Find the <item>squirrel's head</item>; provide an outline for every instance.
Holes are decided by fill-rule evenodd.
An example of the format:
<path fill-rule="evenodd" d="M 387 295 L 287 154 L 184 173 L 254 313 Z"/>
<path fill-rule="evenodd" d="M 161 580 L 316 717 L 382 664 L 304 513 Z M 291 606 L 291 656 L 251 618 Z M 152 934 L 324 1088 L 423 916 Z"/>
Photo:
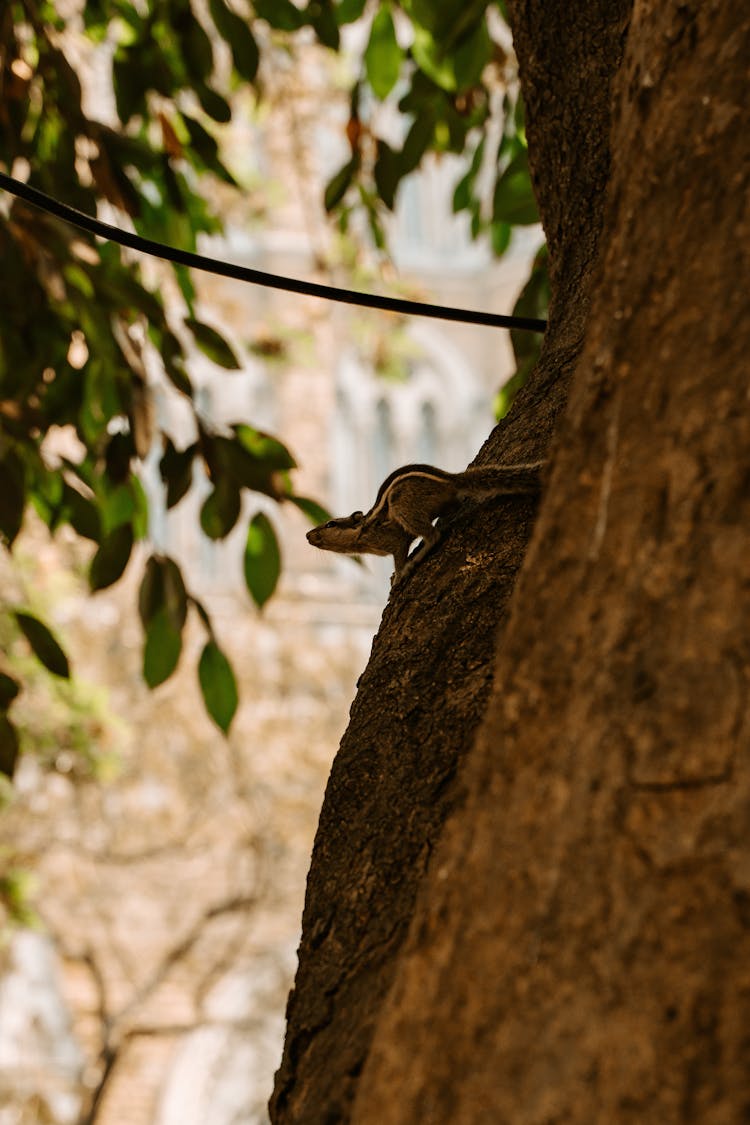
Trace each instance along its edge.
<path fill-rule="evenodd" d="M 357 511 L 348 516 L 333 519 L 310 530 L 306 537 L 309 543 L 321 549 L 346 553 L 355 549 L 356 540 L 364 519 L 364 512 Z"/>

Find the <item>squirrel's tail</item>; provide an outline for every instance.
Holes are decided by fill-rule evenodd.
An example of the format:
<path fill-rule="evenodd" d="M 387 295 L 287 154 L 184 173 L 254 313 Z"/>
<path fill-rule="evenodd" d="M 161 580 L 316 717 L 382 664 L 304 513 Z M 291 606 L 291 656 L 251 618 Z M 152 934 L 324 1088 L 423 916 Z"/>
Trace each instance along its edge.
<path fill-rule="evenodd" d="M 535 494 L 541 490 L 542 471 L 545 465 L 544 461 L 522 464 L 475 466 L 468 469 L 461 476 L 466 486 L 466 495 L 480 497 L 496 495 Z"/>

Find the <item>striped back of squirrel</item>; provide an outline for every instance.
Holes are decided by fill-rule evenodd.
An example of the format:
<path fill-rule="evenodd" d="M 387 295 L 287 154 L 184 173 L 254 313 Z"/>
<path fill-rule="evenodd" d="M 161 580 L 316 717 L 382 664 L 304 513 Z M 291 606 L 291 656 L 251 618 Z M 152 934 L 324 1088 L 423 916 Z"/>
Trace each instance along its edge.
<path fill-rule="evenodd" d="M 444 484 L 454 491 L 456 496 L 472 496 L 477 497 L 519 493 L 532 493 L 538 491 L 540 486 L 540 475 L 544 462 L 540 461 L 526 464 L 474 466 L 456 474 L 425 464 L 411 464 L 395 470 L 384 480 L 378 491 L 375 502 L 365 517 L 368 523 L 378 517 L 388 508 L 390 495 L 395 485 L 405 481 Z"/>

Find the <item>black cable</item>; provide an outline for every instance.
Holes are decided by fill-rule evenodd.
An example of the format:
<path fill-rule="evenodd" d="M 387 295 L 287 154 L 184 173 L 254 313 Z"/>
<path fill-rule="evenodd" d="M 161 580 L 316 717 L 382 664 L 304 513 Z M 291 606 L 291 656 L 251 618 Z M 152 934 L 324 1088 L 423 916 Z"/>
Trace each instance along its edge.
<path fill-rule="evenodd" d="M 262 286 L 348 304 L 407 314 L 481 325 L 539 332 L 545 332 L 547 321 L 540 319 L 511 316 L 473 310 L 468 310 L 355 291 L 277 275 L 220 260 L 166 245 L 101 221 L 57 200 L 43 192 L 0 171 L 0 188 L 65 221 L 100 237 L 120 244 L 140 252 L 192 268 Z"/>

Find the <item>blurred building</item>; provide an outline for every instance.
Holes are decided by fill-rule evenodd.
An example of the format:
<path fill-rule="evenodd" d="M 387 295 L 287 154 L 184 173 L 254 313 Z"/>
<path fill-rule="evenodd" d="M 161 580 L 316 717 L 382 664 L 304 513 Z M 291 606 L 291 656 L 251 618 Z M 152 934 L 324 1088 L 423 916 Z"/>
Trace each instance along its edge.
<path fill-rule="evenodd" d="M 208 542 L 198 531 L 198 511 L 209 484 L 197 474 L 195 489 L 170 513 L 165 508 L 155 448 L 146 467 L 154 547 L 180 560 L 189 589 L 206 599 L 239 675 L 243 705 L 226 743 L 203 714 L 192 667 L 200 638 L 189 634 L 181 672 L 151 696 L 140 681 L 140 631 L 132 604 L 138 576 L 93 600 L 80 589 L 57 602 L 56 617 L 84 674 L 109 677 L 113 704 L 129 725 L 122 773 L 105 786 L 82 785 L 62 768 L 47 775 L 30 760 L 19 770 L 18 801 L 0 826 L 0 845 L 12 840 L 36 872 L 44 932 L 18 935 L 7 952 L 0 977 L 0 1125 L 74 1125 L 262 1125 L 281 1046 L 285 998 L 292 979 L 307 864 L 326 778 L 388 589 L 390 560 L 369 560 L 365 567 L 308 546 L 301 512 L 253 495 L 246 513 L 262 507 L 277 529 L 285 561 L 280 589 L 262 616 L 253 609 L 242 578 L 242 527 L 221 543 Z M 506 331 L 363 311 L 202 275 L 198 277 L 198 316 L 225 332 L 242 358 L 242 370 L 226 373 L 197 353 L 190 367 L 200 413 L 215 426 L 243 420 L 279 436 L 297 457 L 296 492 L 317 498 L 337 515 L 369 507 L 384 476 L 400 464 L 423 461 L 458 471 L 472 459 L 493 426 L 492 398 L 515 367 Z M 238 122 L 230 143 L 248 161 L 270 199 L 263 225 L 245 222 L 242 201 L 231 203 L 226 236 L 202 247 L 208 253 L 276 273 L 349 285 L 347 273 L 327 266 L 330 232 L 321 205 L 323 186 L 343 160 L 340 109 L 321 107 L 315 68 L 294 76 L 301 95 L 280 98 L 271 120 Z M 459 171 L 455 160 L 432 161 L 403 185 L 390 232 L 396 278 L 435 303 L 510 312 L 541 238 L 537 230 L 523 230 L 501 262 L 469 238 L 464 216 L 451 216 L 450 199 Z M 156 378 L 157 416 L 180 448 L 192 441 L 191 418 L 176 392 Z"/>

